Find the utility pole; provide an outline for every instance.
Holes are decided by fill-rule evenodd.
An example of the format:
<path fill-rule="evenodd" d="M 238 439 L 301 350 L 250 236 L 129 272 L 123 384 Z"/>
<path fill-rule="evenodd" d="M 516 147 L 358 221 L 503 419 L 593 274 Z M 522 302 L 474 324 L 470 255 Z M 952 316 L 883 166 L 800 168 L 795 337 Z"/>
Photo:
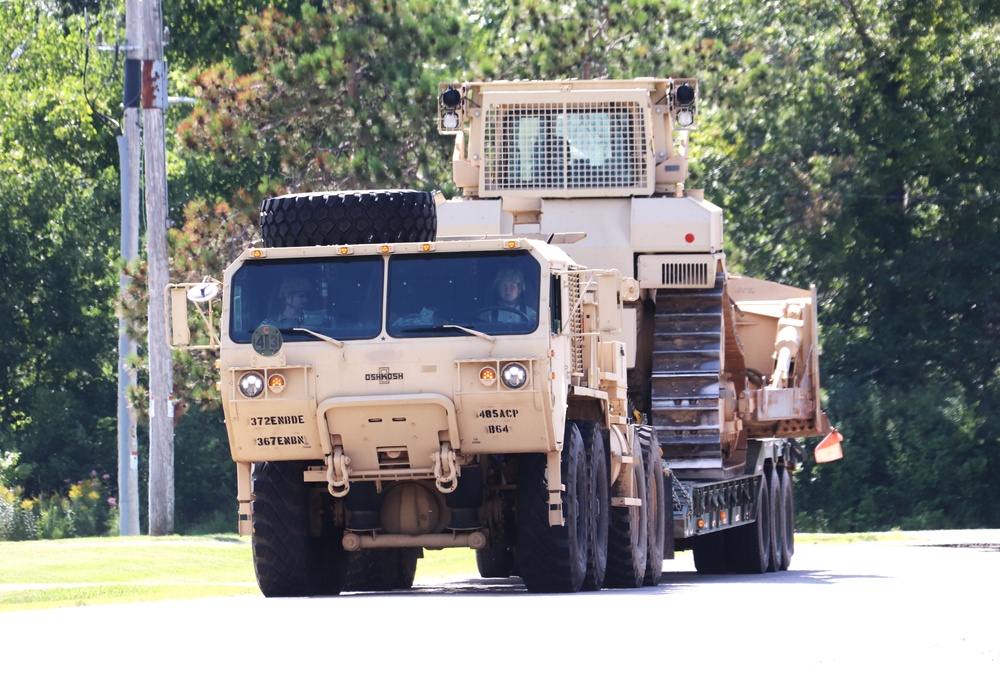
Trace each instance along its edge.
<path fill-rule="evenodd" d="M 121 256 L 126 264 L 138 258 L 140 224 L 139 217 L 141 170 L 141 141 L 139 119 L 139 60 L 129 58 L 138 48 L 141 37 L 141 26 L 139 22 L 138 0 L 126 0 L 127 15 L 125 46 L 106 46 L 99 37 L 98 50 L 124 49 L 126 61 L 123 101 L 124 114 L 123 135 L 118 137 L 122 185 Z M 126 359 L 136 353 L 136 342 L 129 337 L 124 319 L 119 319 L 118 429 L 119 535 L 132 536 L 140 534 L 138 482 L 138 451 L 135 413 L 128 403 L 128 388 L 137 386 L 136 375 L 126 367 Z M 122 274 L 120 278 L 120 294 L 124 298 L 131 279 Z"/>
<path fill-rule="evenodd" d="M 161 0 L 139 0 L 132 5 L 139 5 L 141 18 L 141 102 L 144 145 L 145 197 L 147 240 L 149 304 L 148 311 L 148 344 L 150 387 L 149 452 L 149 535 L 163 535 L 173 533 L 174 505 L 173 387 L 172 358 L 166 335 L 165 288 L 169 281 L 167 245 L 167 191 L 164 111 L 167 105 L 167 82 L 166 65 L 163 59 L 163 30 Z"/>

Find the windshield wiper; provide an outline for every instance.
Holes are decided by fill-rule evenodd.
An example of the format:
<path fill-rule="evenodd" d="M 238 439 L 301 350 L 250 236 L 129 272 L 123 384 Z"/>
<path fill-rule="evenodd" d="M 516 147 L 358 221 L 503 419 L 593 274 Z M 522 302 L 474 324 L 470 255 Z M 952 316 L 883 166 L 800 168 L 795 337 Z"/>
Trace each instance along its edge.
<path fill-rule="evenodd" d="M 332 344 L 339 348 L 344 348 L 344 342 L 339 340 L 322 334 L 306 328 L 299 327 L 297 328 L 292 328 L 292 331 L 297 331 L 304 332 L 324 341 Z"/>
<path fill-rule="evenodd" d="M 449 329 L 456 329 L 466 333 L 483 339 L 491 343 L 495 343 L 496 338 L 483 332 L 456 324 L 446 324 L 444 325 L 417 327 L 412 327 L 400 330 L 400 333 L 417 332 L 415 333 L 441 331 Z"/>

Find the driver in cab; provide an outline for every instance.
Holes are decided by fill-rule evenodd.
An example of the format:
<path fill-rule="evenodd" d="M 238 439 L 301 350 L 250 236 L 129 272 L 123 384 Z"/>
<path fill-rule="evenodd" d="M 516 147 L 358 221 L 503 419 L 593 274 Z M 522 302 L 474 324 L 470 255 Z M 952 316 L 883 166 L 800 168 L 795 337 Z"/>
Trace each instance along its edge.
<path fill-rule="evenodd" d="M 525 285 L 523 275 L 519 270 L 511 269 L 503 269 L 498 274 L 494 283 L 495 298 L 496 304 L 483 312 L 479 317 L 483 320 L 504 323 L 537 324 L 537 311 L 525 301 Z"/>

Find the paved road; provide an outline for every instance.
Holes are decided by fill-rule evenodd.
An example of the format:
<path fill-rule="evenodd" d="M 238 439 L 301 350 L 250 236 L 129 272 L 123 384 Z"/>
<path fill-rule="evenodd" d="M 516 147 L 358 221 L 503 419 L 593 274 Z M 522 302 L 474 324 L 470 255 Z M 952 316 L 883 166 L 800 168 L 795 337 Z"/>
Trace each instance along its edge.
<path fill-rule="evenodd" d="M 935 680 L 1000 680 L 1000 531 L 927 534 L 912 542 L 798 546 L 791 572 L 752 577 L 696 575 L 689 552 L 667 565 L 663 584 L 655 588 L 572 595 L 529 595 L 514 581 L 477 579 L 422 584 L 406 594 L 346 595 L 337 598 L 274 600 L 249 597 L 75 608 L 0 614 L 0 645 L 5 679 L 160 679 L 290 679 L 308 674 L 335 680 L 347 674 L 378 680 L 604 679 L 681 680 L 708 682 L 739 676 L 743 680 Z"/>

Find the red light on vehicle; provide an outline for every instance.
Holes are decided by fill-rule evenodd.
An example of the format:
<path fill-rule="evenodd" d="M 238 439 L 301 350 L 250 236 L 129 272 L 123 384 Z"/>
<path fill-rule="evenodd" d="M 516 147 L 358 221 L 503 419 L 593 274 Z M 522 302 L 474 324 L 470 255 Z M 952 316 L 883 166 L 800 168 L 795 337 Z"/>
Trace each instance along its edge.
<path fill-rule="evenodd" d="M 688 243 L 693 243 L 695 240 L 695 235 L 690 233 L 689 233 L 685 235 L 685 241 Z"/>

